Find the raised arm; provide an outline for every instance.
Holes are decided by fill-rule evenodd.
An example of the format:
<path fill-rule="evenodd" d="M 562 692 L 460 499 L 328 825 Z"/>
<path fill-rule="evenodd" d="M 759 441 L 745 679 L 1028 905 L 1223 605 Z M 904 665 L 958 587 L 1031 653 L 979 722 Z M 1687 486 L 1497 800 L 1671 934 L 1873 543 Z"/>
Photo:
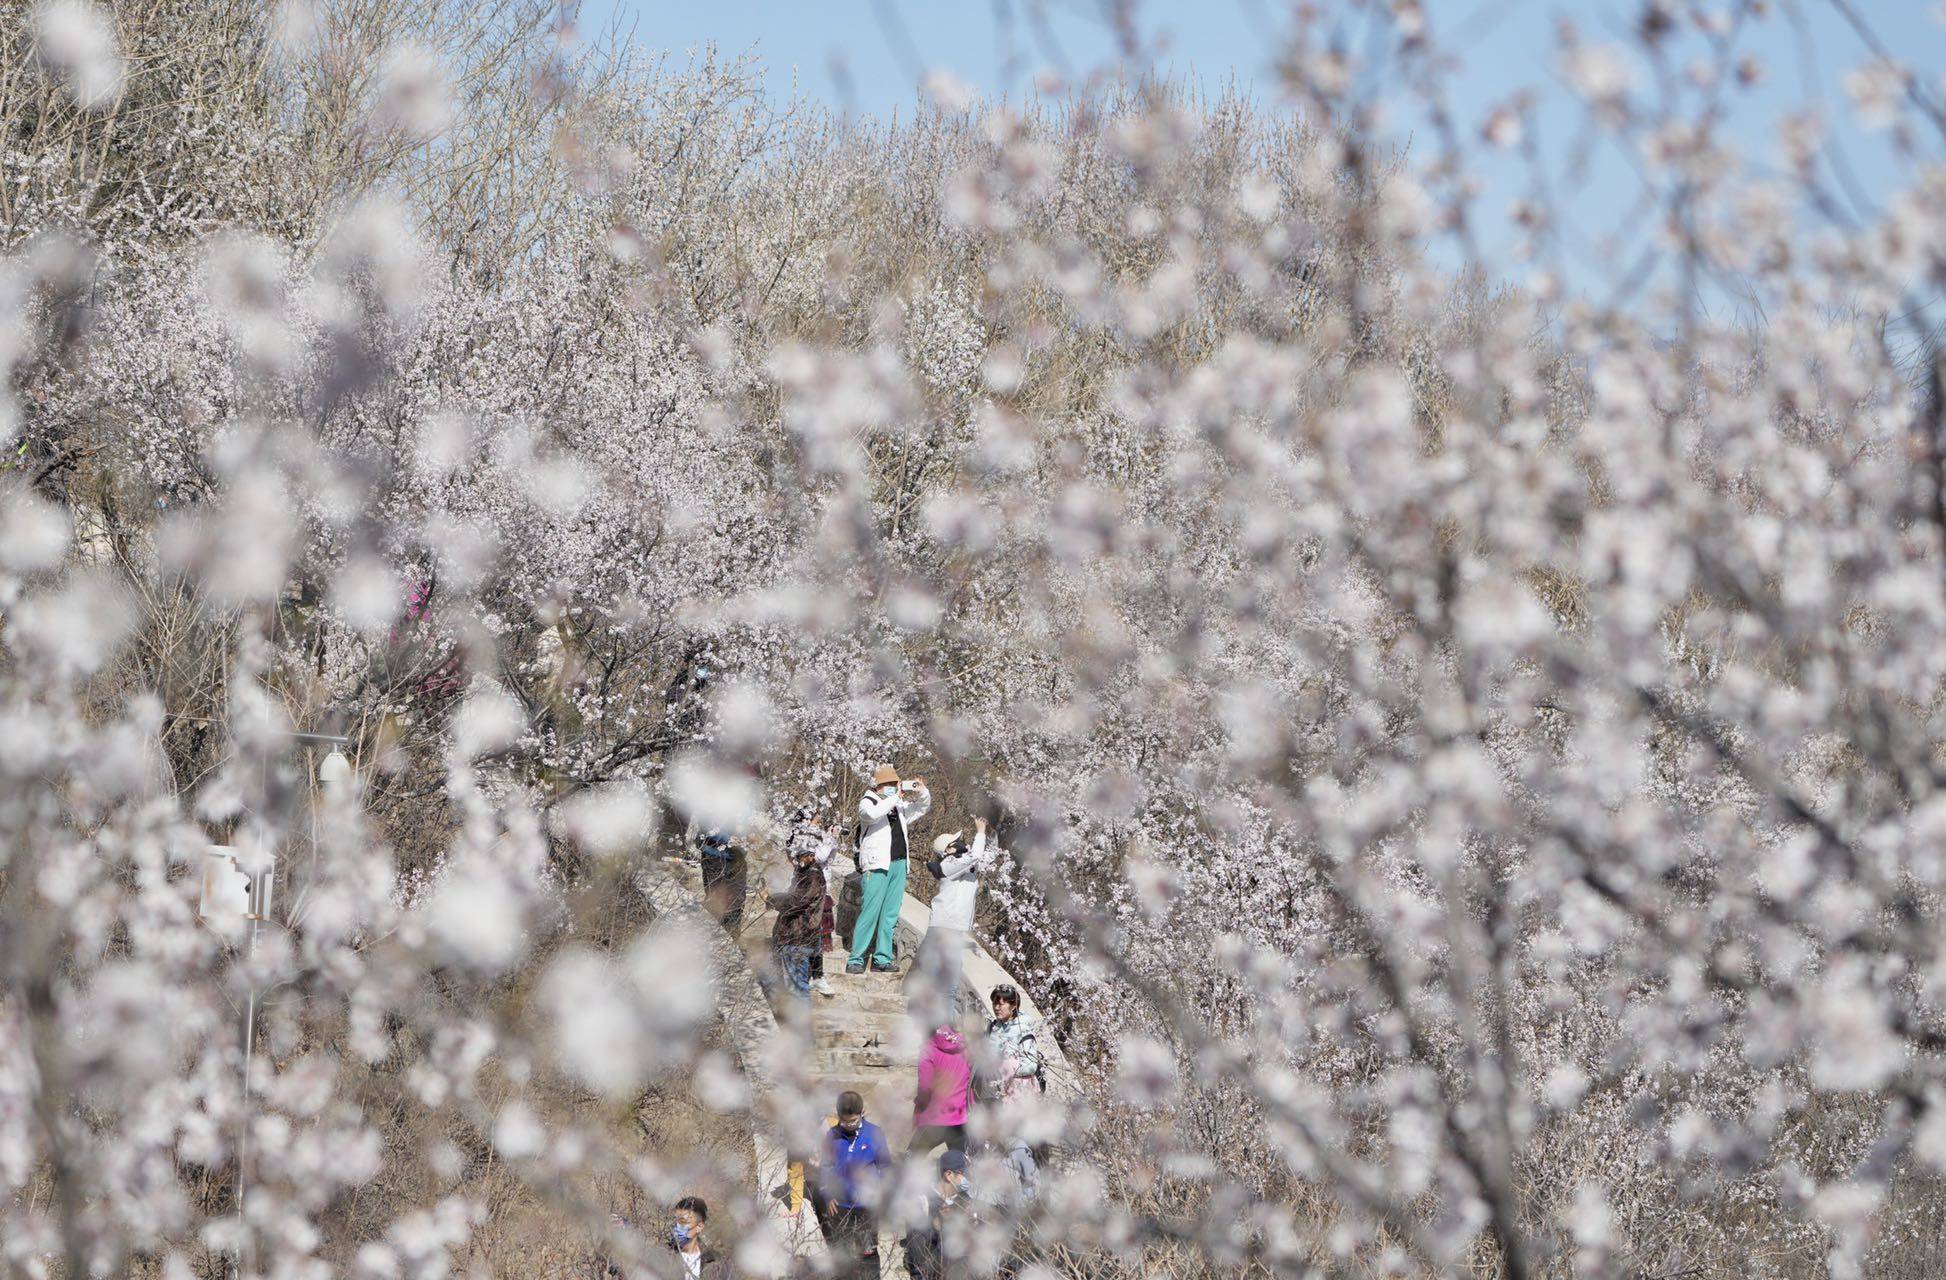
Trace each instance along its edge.
<path fill-rule="evenodd" d="M 931 801 L 930 793 L 922 781 L 916 785 L 913 794 L 914 798 L 908 802 L 903 816 L 908 823 L 921 819 L 929 812 Z"/>
<path fill-rule="evenodd" d="M 886 816 L 899 801 L 897 794 L 890 796 L 881 796 L 875 791 L 868 791 L 859 801 L 859 811 L 862 817 L 869 821 L 876 821 Z"/>
<path fill-rule="evenodd" d="M 983 830 L 976 834 L 972 847 L 966 853 L 949 855 L 941 860 L 943 878 L 948 879 L 958 878 L 970 870 L 984 865 L 986 858 L 985 850 L 986 838 Z"/>

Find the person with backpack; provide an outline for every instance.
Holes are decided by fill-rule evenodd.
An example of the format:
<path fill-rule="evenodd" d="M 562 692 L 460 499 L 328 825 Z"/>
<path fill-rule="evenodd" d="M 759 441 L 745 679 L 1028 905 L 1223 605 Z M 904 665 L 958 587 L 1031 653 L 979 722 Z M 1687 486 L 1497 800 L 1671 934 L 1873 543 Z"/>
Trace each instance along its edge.
<path fill-rule="evenodd" d="M 971 1103 L 972 1075 L 965 1038 L 950 1023 L 937 1026 L 919 1060 L 914 1108 L 914 1129 L 907 1153 L 921 1155 L 941 1143 L 963 1152 L 966 1143 L 965 1124 Z"/>
<path fill-rule="evenodd" d="M 1043 1065 L 1031 1021 L 1022 1015 L 1019 991 L 1009 983 L 994 987 L 989 996 L 994 1017 L 987 1023 L 985 1096 L 997 1112 L 1006 1162 L 1020 1180 L 1022 1192 L 1031 1197 L 1038 1190 L 1038 1170 L 1033 1151 L 1021 1133 L 1019 1123 L 1010 1122 L 1009 1111 L 1046 1092 Z"/>
<path fill-rule="evenodd" d="M 740 936 L 748 895 L 748 854 L 751 832 L 741 828 L 720 826 L 699 827 L 693 820 L 686 834 L 698 853 L 706 909 L 733 938 Z M 745 766 L 745 772 L 753 778 L 757 776 L 754 767 Z"/>
<path fill-rule="evenodd" d="M 923 779 L 901 781 L 895 768 L 888 764 L 875 771 L 871 788 L 859 802 L 858 863 L 863 880 L 861 910 L 854 927 L 846 974 L 863 974 L 869 957 L 873 972 L 894 972 L 895 931 L 907 880 L 910 824 L 925 816 L 932 800 Z"/>
<path fill-rule="evenodd" d="M 734 937 L 740 933 L 747 894 L 747 854 L 743 840 L 719 827 L 697 832 L 695 841 L 701 872 L 706 910 Z"/>
<path fill-rule="evenodd" d="M 865 1105 L 861 1094 L 847 1089 L 837 1098 L 836 1121 L 826 1131 L 819 1166 L 823 1212 L 819 1215 L 830 1249 L 841 1258 L 837 1276 L 875 1278 L 880 1275 L 877 1203 L 891 1171 L 891 1152 L 882 1129 L 865 1118 Z"/>
<path fill-rule="evenodd" d="M 969 1161 L 962 1151 L 948 1148 L 937 1157 L 937 1180 L 919 1202 L 904 1240 L 907 1271 L 912 1280 L 942 1280 L 962 1274 L 961 1268 L 948 1266 L 948 1256 L 957 1257 L 958 1250 L 945 1239 L 950 1232 L 949 1222 L 967 1209 L 970 1196 L 968 1189 Z"/>
<path fill-rule="evenodd" d="M 980 877 L 998 850 L 988 848 L 985 818 L 976 818 L 974 840 L 969 847 L 961 830 L 940 836 L 932 845 L 933 854 L 926 867 L 939 883 L 931 904 L 929 923 L 909 983 L 913 1013 L 923 1027 L 954 1020 L 964 956 L 971 943 Z"/>

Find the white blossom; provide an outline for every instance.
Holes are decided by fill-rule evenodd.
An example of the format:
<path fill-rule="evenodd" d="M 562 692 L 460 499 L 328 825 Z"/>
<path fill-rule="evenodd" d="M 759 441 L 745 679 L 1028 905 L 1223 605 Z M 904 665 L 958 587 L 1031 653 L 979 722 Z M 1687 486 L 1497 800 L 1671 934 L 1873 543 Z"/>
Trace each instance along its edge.
<path fill-rule="evenodd" d="M 120 92 L 125 72 L 111 18 L 89 0 L 43 0 L 34 11 L 35 39 L 41 57 L 68 76 L 75 100 L 85 108 L 103 107 Z"/>
<path fill-rule="evenodd" d="M 422 44 L 408 40 L 392 47 L 385 55 L 377 71 L 375 117 L 382 127 L 396 127 L 417 141 L 428 141 L 441 135 L 451 124 L 450 89 L 437 56 Z"/>

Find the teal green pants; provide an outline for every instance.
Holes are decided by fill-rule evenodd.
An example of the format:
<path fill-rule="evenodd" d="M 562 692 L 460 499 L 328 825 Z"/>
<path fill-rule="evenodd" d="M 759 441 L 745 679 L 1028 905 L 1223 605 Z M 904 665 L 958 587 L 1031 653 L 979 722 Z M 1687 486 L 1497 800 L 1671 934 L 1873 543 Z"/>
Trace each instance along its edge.
<path fill-rule="evenodd" d="M 879 964 L 890 967 L 894 962 L 895 931 L 904 895 L 908 863 L 902 859 L 892 861 L 889 869 L 863 872 L 862 905 L 853 932 L 849 961 L 854 964 L 863 963 L 876 939 L 876 951 L 872 958 Z"/>

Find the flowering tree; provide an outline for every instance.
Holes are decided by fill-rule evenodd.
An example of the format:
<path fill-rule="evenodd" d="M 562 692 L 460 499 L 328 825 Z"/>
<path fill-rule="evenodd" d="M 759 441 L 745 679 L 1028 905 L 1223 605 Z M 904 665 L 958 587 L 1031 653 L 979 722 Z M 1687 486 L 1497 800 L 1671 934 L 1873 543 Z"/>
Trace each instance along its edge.
<path fill-rule="evenodd" d="M 652 887 L 664 814 L 714 824 L 846 796 L 870 762 L 920 758 L 951 810 L 991 805 L 1010 854 L 989 894 L 987 940 L 1032 985 L 1082 1072 L 1086 1104 L 1030 1117 L 1061 1153 L 1039 1199 L 994 1215 L 969 1263 L 1077 1274 L 1927 1274 L 1946 1150 L 1938 934 L 1946 396 L 1930 313 L 1946 260 L 1937 91 L 1879 51 L 1850 81 L 1863 118 L 1887 127 L 1912 179 L 1870 222 L 1836 224 L 1808 126 L 1792 127 L 1784 178 L 1746 178 L 1718 134 L 1718 100 L 1761 78 L 1743 43 L 1766 6 L 1696 15 L 1650 4 L 1632 51 L 1562 37 L 1561 64 L 1597 131 L 1641 150 L 1664 261 L 1607 307 L 1440 268 L 1436 245 L 1475 258 L 1477 150 L 1532 147 L 1525 100 L 1458 119 L 1422 5 L 1354 6 L 1383 56 L 1354 60 L 1333 15 L 1300 15 L 1282 65 L 1293 111 L 1273 117 L 1138 82 L 1096 86 L 1059 112 L 975 107 L 943 80 L 910 125 L 847 125 L 763 100 L 737 61 L 650 70 L 548 42 L 546 7 L 505 4 L 103 6 L 63 0 L 0 19 L 6 187 L 0 552 L 0 967 L 0 1256 L 21 1275 L 427 1275 L 663 1266 L 642 1216 L 700 1185 L 741 1224 L 740 1266 L 778 1270 L 744 1126 L 805 1142 L 819 1118 L 788 1039 L 762 1061 L 721 1025 L 728 947 Z M 279 868 L 261 929 L 198 917 L 201 862 L 212 841 Z M 320 791 L 297 730 L 347 736 L 357 779 Z M 1378 109 L 1403 100 L 1428 120 L 1429 153 L 1387 157 Z M 1714 323 L 1699 301 L 1731 284 L 1763 307 L 1761 330 Z M 1536 259 L 1557 261 L 1562 231 L 1539 196 L 1525 213 Z M 262 1003 L 249 1062 L 236 1024 Z"/>

